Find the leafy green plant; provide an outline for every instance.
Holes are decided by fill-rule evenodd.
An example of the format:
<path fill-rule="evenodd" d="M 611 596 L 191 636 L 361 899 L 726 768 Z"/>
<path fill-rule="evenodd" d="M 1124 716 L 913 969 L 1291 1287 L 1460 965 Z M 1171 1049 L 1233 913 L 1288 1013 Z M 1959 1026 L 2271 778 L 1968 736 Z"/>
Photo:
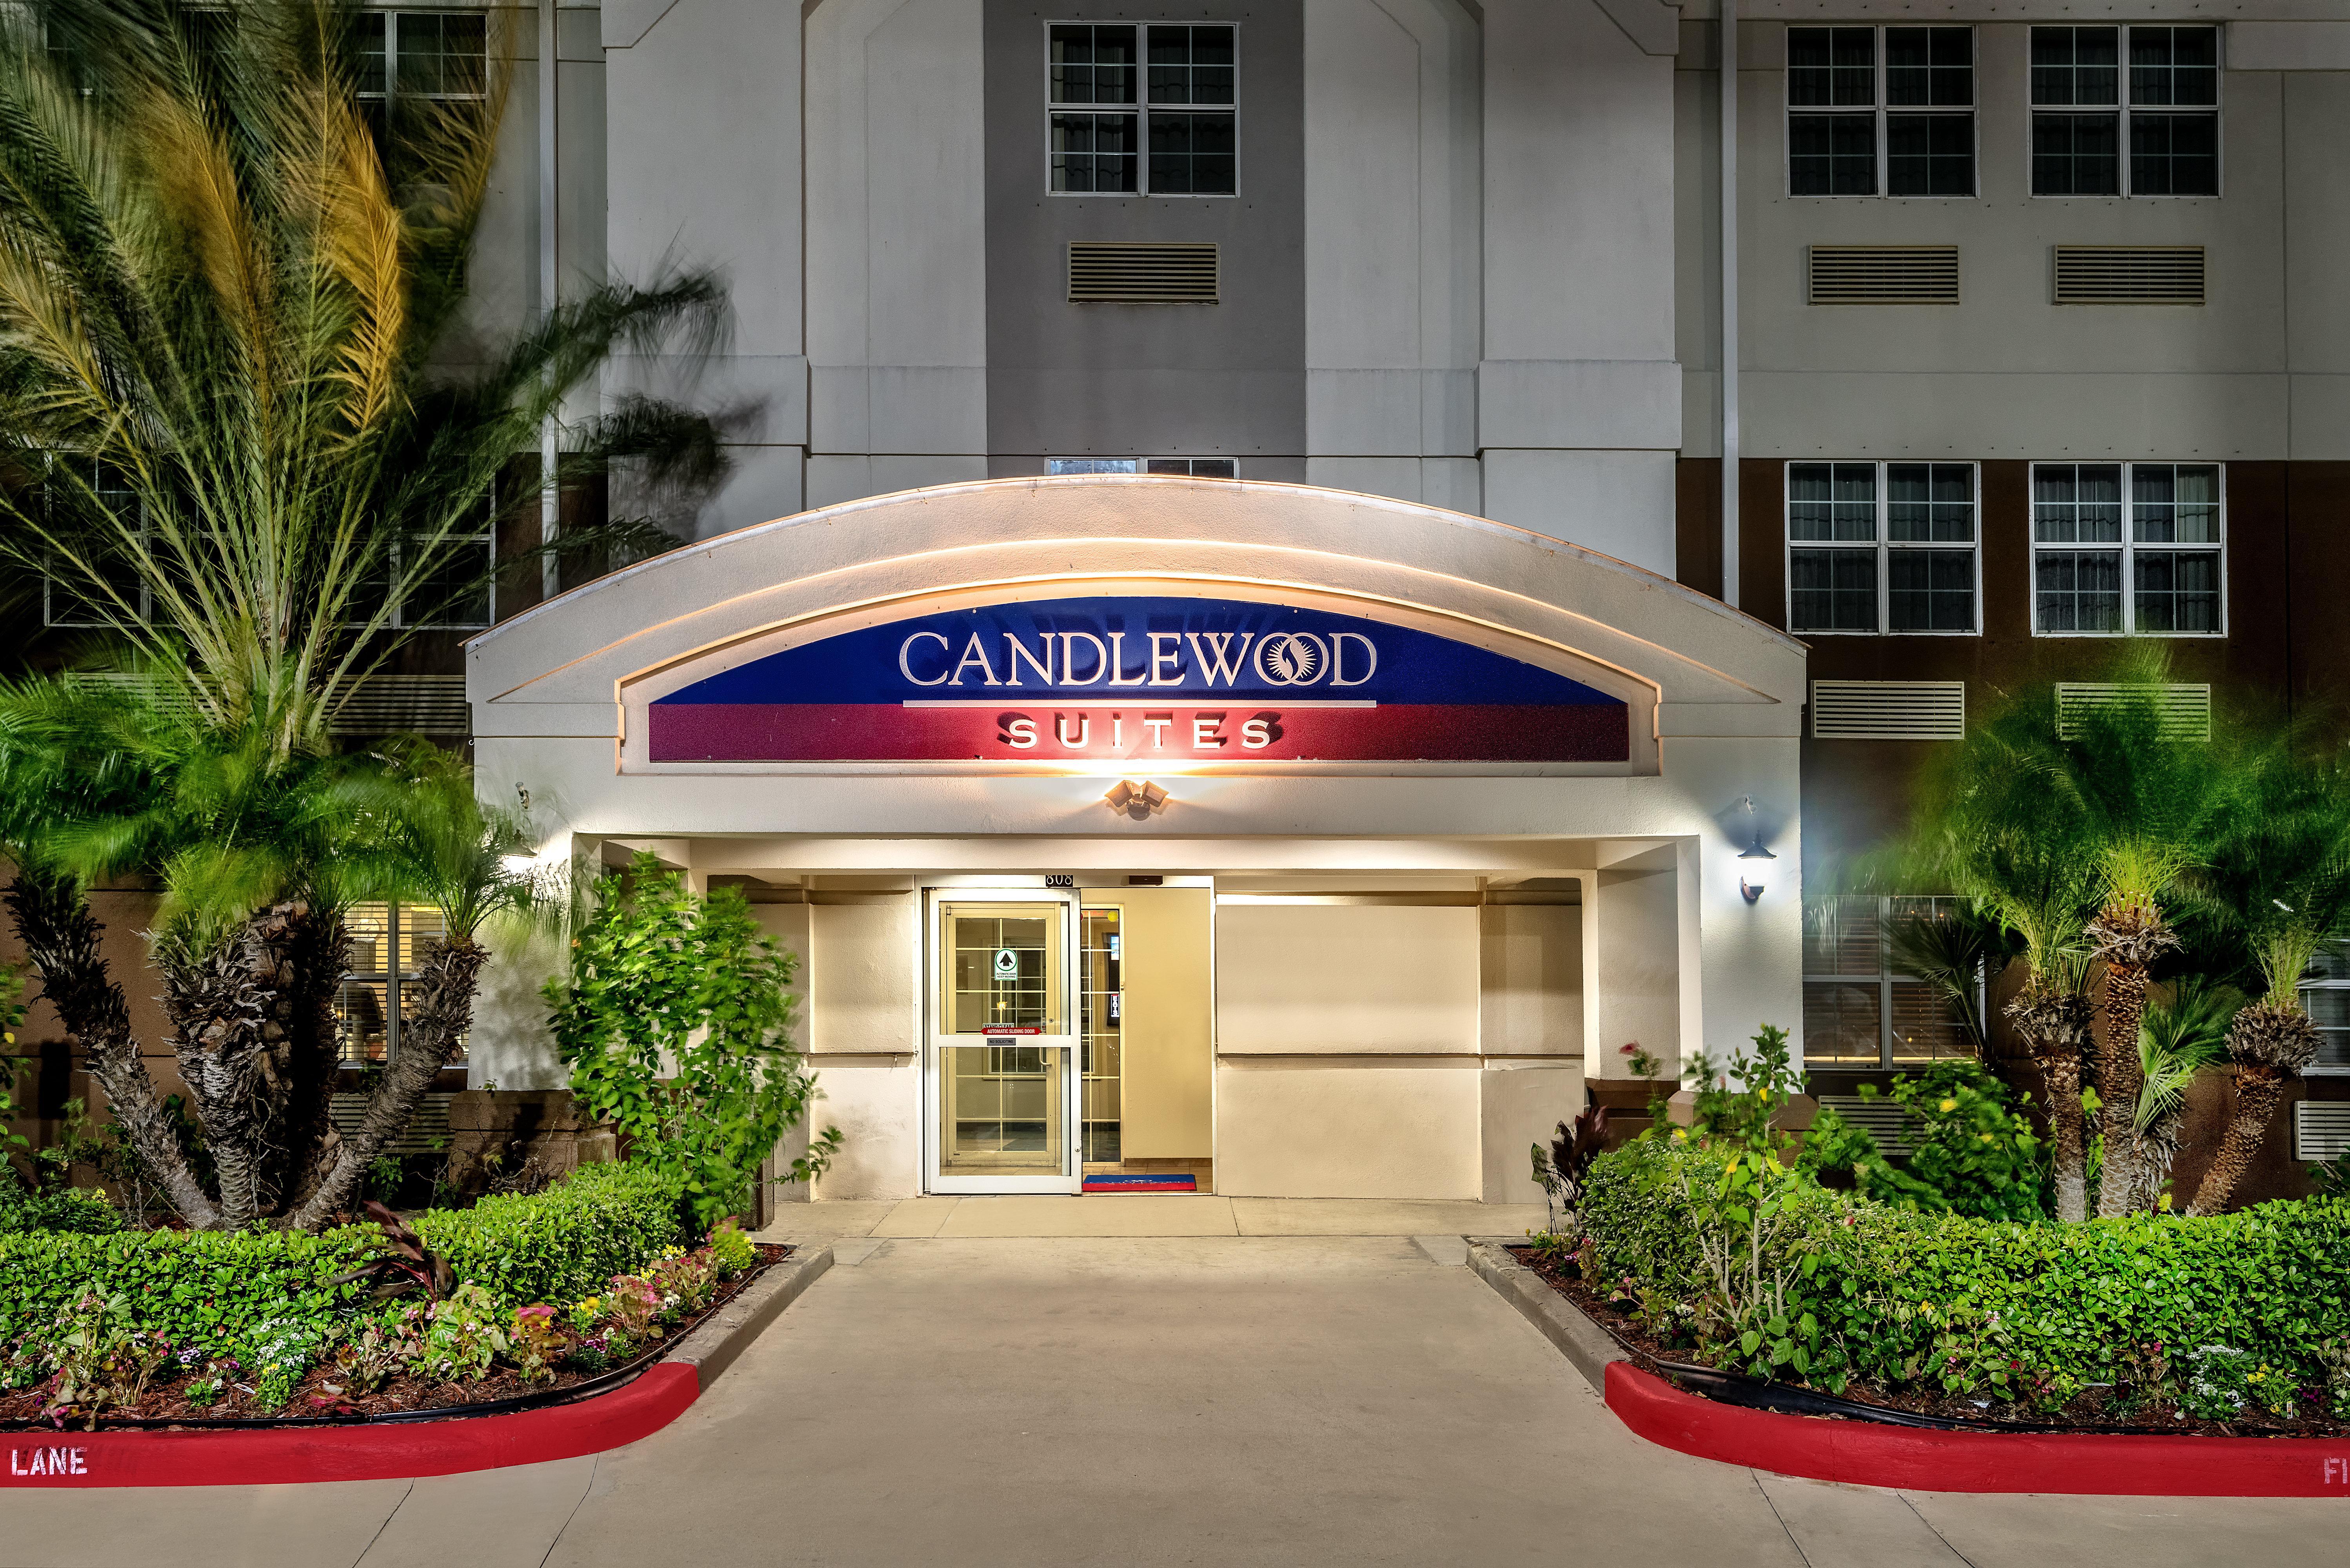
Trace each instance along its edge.
<path fill-rule="evenodd" d="M 449 1382 L 478 1379 L 486 1376 L 494 1360 L 508 1351 L 510 1341 L 504 1325 L 507 1318 L 496 1298 L 480 1285 L 468 1281 L 427 1311 L 421 1353 L 416 1364 L 420 1375 Z"/>
<path fill-rule="evenodd" d="M 140 1326 L 132 1304 L 125 1295 L 105 1296 L 92 1290 L 77 1296 L 48 1343 L 47 1366 L 52 1376 L 40 1412 L 46 1419 L 84 1418 L 93 1431 L 101 1415 L 109 1408 L 135 1408 L 152 1377 L 170 1357 L 171 1346 L 160 1334 Z"/>
<path fill-rule="evenodd" d="M 2315 1196 L 2339 1199 L 2350 1198 L 2350 1152 L 2346 1152 L 2329 1163 L 2309 1165 L 2306 1173 Z"/>
<path fill-rule="evenodd" d="M 606 876 L 595 885 L 596 911 L 572 940 L 568 973 L 546 986 L 553 1032 L 578 1104 L 587 1114 L 618 1127 L 630 1158 L 673 1177 L 681 1184 L 698 1231 L 747 1207 L 756 1173 L 785 1132 L 806 1117 L 816 1083 L 790 1042 L 795 1002 L 790 988 L 796 961 L 762 931 L 740 889 L 723 888 L 703 899 L 645 853 L 626 877 Z M 787 1180 L 806 1181 L 822 1173 L 842 1141 L 837 1129 L 827 1127 L 792 1165 Z"/>
<path fill-rule="evenodd" d="M 571 1350 L 571 1336 L 564 1330 L 557 1309 L 543 1303 L 515 1309 L 508 1335 L 507 1355 L 526 1382 L 552 1381 L 557 1366 Z"/>
<path fill-rule="evenodd" d="M 2048 1217 L 2044 1150 L 2025 1113 L 2010 1103 L 2008 1088 L 1971 1059 L 1939 1062 L 1916 1074 L 1896 1076 L 1890 1096 L 1903 1106 L 1910 1152 L 1904 1163 L 1906 1175 L 1930 1189 L 1943 1205 L 1958 1212 L 1985 1219 L 2031 1220 Z M 1861 1086 L 1864 1096 L 1874 1092 L 1872 1085 Z"/>
<path fill-rule="evenodd" d="M 760 1258 L 755 1246 L 731 1217 L 713 1229 L 709 1237 L 709 1247 L 722 1272 L 731 1276 L 743 1272 L 756 1265 Z"/>
<path fill-rule="evenodd" d="M 1559 1122 L 1555 1138 L 1547 1150 L 1539 1142 L 1531 1146 L 1532 1176 L 1544 1193 L 1548 1210 L 1545 1237 L 1555 1246 L 1570 1247 L 1582 1231 L 1578 1208 L 1591 1162 L 1604 1150 L 1607 1131 L 1607 1112 L 1604 1106 L 1587 1106 L 1570 1122 Z"/>

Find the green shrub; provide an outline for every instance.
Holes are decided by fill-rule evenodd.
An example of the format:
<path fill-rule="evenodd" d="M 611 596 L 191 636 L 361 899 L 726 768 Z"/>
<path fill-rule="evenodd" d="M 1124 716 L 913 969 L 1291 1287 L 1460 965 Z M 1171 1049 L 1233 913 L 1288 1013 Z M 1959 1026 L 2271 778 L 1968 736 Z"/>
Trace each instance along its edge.
<path fill-rule="evenodd" d="M 8 1348 L 8 1364 L 0 1375 L 13 1387 L 46 1374 L 47 1341 L 86 1294 L 122 1303 L 140 1332 L 159 1334 L 194 1365 L 224 1356 L 248 1361 L 268 1325 L 284 1323 L 329 1329 L 350 1313 L 363 1287 L 328 1282 L 376 1251 L 379 1233 L 369 1225 L 311 1235 L 286 1231 L 206 1232 L 164 1231 L 94 1235 L 38 1231 L 0 1237 L 0 1342 Z"/>
<path fill-rule="evenodd" d="M 1887 1205 L 1824 1189 L 1792 1174 L 1777 1225 L 1764 1237 L 1765 1265 L 1792 1279 L 1785 1317 L 1815 1323 L 1808 1379 L 1833 1389 L 1856 1377 L 1891 1390 L 1938 1390 L 2054 1409 L 2085 1386 L 2111 1386 L 2125 1403 L 2168 1397 L 2173 1364 L 2204 1382 L 2211 1399 L 2240 1397 L 2280 1412 L 2327 1386 L 2328 1345 L 2350 1331 L 2350 1202 L 2324 1199 L 2276 1203 L 2209 1219 L 2146 1214 L 2073 1225 L 2004 1221 Z M 1784 1378 L 1797 1370 L 1722 1332 L 1696 1242 L 1700 1225 L 1722 1221 L 1698 1212 L 1680 1193 L 1726 1158 L 1698 1144 L 1649 1139 L 1604 1157 L 1594 1168 L 1586 1219 L 1603 1288 L 1626 1281 L 1649 1327 L 1709 1362 Z M 2247 1382 L 2218 1372 L 2242 1365 Z"/>
<path fill-rule="evenodd" d="M 722 888 L 702 898 L 650 854 L 639 854 L 628 877 L 607 875 L 595 885 L 596 911 L 572 940 L 567 971 L 544 987 L 555 1043 L 570 1070 L 570 1085 L 582 1112 L 618 1127 L 635 1160 L 674 1174 L 698 1232 L 748 1207 L 759 1168 L 785 1133 L 804 1121 L 815 1098 L 815 1080 L 791 1042 L 797 1002 L 791 989 L 797 960 L 763 931 L 740 888 Z M 783 1179 L 806 1182 L 822 1173 L 842 1142 L 837 1127 L 816 1132 Z"/>
<path fill-rule="evenodd" d="M 103 1193 L 96 1189 L 68 1188 L 46 1192 L 28 1189 L 10 1177 L 0 1177 L 0 1236 L 45 1231 L 95 1235 L 109 1234 L 122 1229 L 121 1215 Z"/>
<path fill-rule="evenodd" d="M 469 1210 L 433 1210 L 416 1218 L 415 1228 L 428 1248 L 444 1258 L 459 1279 L 477 1283 L 508 1308 L 541 1303 L 566 1304 L 599 1293 L 617 1276 L 637 1273 L 668 1248 L 691 1240 L 680 1179 L 632 1162 L 585 1166 L 544 1193 L 486 1198 Z"/>

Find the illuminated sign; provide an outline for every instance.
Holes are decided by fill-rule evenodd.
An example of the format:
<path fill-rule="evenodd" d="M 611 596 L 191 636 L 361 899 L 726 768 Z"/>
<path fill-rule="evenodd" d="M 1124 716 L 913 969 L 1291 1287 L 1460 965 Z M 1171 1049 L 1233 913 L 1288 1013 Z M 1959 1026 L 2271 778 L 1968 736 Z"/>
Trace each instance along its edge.
<path fill-rule="evenodd" d="M 1413 628 L 1255 602 L 1140 597 L 1035 600 L 931 615 L 848 632 L 757 659 L 654 700 L 646 710 L 651 761 L 1368 761 L 1623 763 L 1630 756 L 1629 712 L 1624 701 L 1527 661 Z"/>

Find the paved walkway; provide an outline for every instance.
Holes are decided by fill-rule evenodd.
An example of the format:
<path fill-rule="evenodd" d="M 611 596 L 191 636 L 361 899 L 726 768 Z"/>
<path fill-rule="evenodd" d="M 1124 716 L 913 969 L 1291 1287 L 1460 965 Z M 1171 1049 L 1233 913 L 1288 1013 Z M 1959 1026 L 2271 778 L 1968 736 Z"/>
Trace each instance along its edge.
<path fill-rule="evenodd" d="M 670 1428 L 628 1449 L 578 1460 L 461 1477 L 295 1488 L 0 1493 L 0 1568 L 360 1564 L 362 1568 L 639 1568 L 668 1564 L 1451 1564 L 1533 1556 L 1566 1563 L 1788 1568 L 2141 1568 L 2247 1563 L 2279 1568 L 2344 1562 L 2350 1501 L 2109 1500 L 1884 1492 L 1777 1479 L 1670 1454 L 1627 1435 L 1566 1362 L 1471 1272 L 1401 1236 L 880 1237 L 883 1214 L 700 1402 Z"/>

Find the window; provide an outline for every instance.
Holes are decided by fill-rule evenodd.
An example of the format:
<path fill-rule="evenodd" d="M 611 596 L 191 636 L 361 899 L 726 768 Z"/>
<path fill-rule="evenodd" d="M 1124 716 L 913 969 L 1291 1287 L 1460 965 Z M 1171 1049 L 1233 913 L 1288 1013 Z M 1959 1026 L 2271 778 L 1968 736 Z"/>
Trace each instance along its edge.
<path fill-rule="evenodd" d="M 1975 193 L 1974 36 L 1968 26 L 1871 26 L 1791 27 L 1788 32 L 1787 100 L 1790 194 L 1801 196 L 1972 197 Z"/>
<path fill-rule="evenodd" d="M 2222 468 L 2212 463 L 2035 463 L 2033 468 L 2034 631 L 2039 634 L 2223 635 L 2224 525 Z"/>
<path fill-rule="evenodd" d="M 2299 983 L 2299 1001 L 2320 1032 L 2320 1051 L 2308 1071 L 2316 1074 L 2350 1075 L 2350 942 L 2336 942 L 2323 948 Z"/>
<path fill-rule="evenodd" d="M 2212 26 L 2034 26 L 2031 38 L 2032 186 L 2033 194 L 2046 196 L 2211 196 L 2219 194 L 2219 29 Z"/>
<path fill-rule="evenodd" d="M 1055 23 L 1048 26 L 1050 191 L 1068 194 L 1236 195 L 1236 27 L 1227 25 Z"/>
<path fill-rule="evenodd" d="M 413 1009 L 423 944 L 444 936 L 446 924 L 437 909 L 411 904 L 360 903 L 353 905 L 345 919 L 351 940 L 348 961 L 337 995 L 339 1061 L 349 1065 L 381 1064 L 397 1056 L 404 1012 Z M 397 1012 L 390 1004 L 393 972 L 397 971 L 401 1006 Z"/>
<path fill-rule="evenodd" d="M 409 580 L 405 563 L 421 546 L 420 535 L 398 542 L 376 565 L 368 580 L 355 592 L 348 613 L 352 622 L 365 621 L 393 592 L 393 584 L 403 584 L 390 607 L 387 624 L 395 628 L 477 628 L 491 626 L 494 619 L 494 537 L 487 525 L 478 534 L 450 535 L 439 543 L 433 566 Z"/>
<path fill-rule="evenodd" d="M 44 623 L 62 628 L 105 628 L 115 624 L 115 618 L 127 611 L 143 618 L 151 613 L 151 604 L 144 578 L 123 553 L 106 548 L 103 535 L 88 529 L 80 531 L 99 554 L 91 563 L 108 586 L 104 593 L 89 583 L 82 568 L 59 562 L 44 581 Z M 104 463 L 85 467 L 89 498 L 117 520 L 142 519 L 141 502 L 120 472 Z M 70 485 L 70 476 L 52 479 L 53 484 Z"/>
<path fill-rule="evenodd" d="M 1788 629 L 1797 633 L 1974 633 L 1977 625 L 1977 467 L 1971 462 L 1794 462 L 1787 465 Z"/>
<path fill-rule="evenodd" d="M 362 111 L 380 140 L 385 131 L 390 107 L 402 98 L 449 101 L 484 98 L 487 86 L 485 18 L 483 12 L 366 11 L 356 21 L 359 91 Z"/>
<path fill-rule="evenodd" d="M 1906 920 L 1932 918 L 1957 905 L 1950 898 L 1866 895 L 1806 899 L 1804 910 L 1803 1002 L 1804 1061 L 1807 1066 L 1872 1069 L 1973 1055 L 1973 1049 L 1949 998 L 1936 987 L 1894 969 L 1895 934 Z"/>
<path fill-rule="evenodd" d="M 1159 474 L 1229 478 L 1236 477 L 1236 461 L 1230 458 L 1163 457 L 1159 458 L 1048 458 L 1048 474 Z"/>

